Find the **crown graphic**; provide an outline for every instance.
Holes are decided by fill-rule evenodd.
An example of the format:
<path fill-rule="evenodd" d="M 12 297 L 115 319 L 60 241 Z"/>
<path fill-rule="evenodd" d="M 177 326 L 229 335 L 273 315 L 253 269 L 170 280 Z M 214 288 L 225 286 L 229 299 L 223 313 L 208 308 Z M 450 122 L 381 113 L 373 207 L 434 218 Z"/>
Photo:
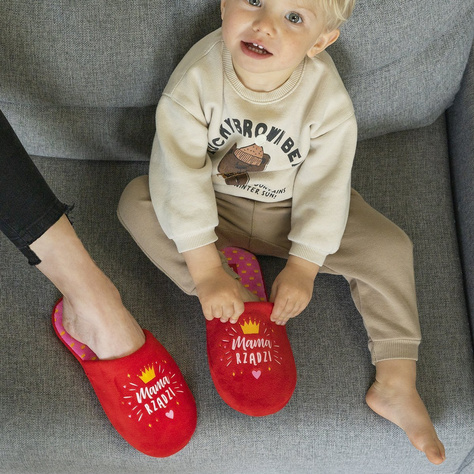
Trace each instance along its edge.
<path fill-rule="evenodd" d="M 250 321 L 246 322 L 242 325 L 240 325 L 244 334 L 258 334 L 259 332 L 259 325 L 260 324 L 255 321 Z"/>
<path fill-rule="evenodd" d="M 138 376 L 145 384 L 149 382 L 155 378 L 155 372 L 154 367 L 147 367 L 149 368 L 145 368 L 141 373 L 142 374 Z"/>

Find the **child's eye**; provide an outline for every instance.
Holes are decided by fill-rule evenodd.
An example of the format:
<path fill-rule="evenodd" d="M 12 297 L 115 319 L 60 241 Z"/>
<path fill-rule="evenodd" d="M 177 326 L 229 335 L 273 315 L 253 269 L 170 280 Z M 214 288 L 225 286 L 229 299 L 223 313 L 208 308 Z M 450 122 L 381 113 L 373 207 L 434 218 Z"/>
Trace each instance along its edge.
<path fill-rule="evenodd" d="M 248 0 L 248 3 L 253 6 L 260 7 L 261 5 L 261 1 L 259 0 Z"/>
<path fill-rule="evenodd" d="M 298 13 L 292 12 L 291 12 L 286 15 L 286 19 L 293 23 L 300 23 L 302 22 L 302 18 L 301 17 Z"/>

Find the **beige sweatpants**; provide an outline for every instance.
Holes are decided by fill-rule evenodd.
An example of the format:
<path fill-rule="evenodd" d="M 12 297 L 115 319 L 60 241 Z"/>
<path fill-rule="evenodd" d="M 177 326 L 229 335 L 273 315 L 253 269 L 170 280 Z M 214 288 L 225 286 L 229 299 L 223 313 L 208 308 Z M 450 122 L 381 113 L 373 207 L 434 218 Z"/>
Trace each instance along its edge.
<path fill-rule="evenodd" d="M 417 309 L 414 276 L 412 243 L 405 233 L 393 223 L 368 205 L 356 191 L 352 190 L 349 217 L 339 250 L 326 258 L 319 272 L 342 275 L 349 283 L 353 300 L 362 317 L 369 339 L 369 347 L 373 363 L 388 359 L 417 359 L 421 337 Z M 216 197 L 220 223 L 216 229 L 218 238 L 217 247 L 234 246 L 244 248 L 255 254 L 287 258 L 291 243 L 287 238 L 290 228 L 291 200 L 270 204 L 217 193 Z M 118 209 L 119 219 L 151 261 L 187 294 L 196 294 L 194 284 L 183 257 L 179 254 L 173 241 L 165 235 L 158 221 L 151 202 L 148 184 L 148 176 L 142 176 L 133 180 L 123 192 Z"/>

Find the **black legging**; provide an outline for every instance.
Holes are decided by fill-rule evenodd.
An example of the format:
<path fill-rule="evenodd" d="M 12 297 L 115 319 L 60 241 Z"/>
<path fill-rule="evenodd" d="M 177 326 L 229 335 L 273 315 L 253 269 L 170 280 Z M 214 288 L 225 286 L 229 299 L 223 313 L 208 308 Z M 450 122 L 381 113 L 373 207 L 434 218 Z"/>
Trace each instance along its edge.
<path fill-rule="evenodd" d="M 68 206 L 60 202 L 54 194 L 34 164 L 2 112 L 0 110 L 0 229 L 28 259 L 29 263 L 33 265 L 40 263 L 39 259 L 29 246 L 44 233 L 68 210 Z"/>

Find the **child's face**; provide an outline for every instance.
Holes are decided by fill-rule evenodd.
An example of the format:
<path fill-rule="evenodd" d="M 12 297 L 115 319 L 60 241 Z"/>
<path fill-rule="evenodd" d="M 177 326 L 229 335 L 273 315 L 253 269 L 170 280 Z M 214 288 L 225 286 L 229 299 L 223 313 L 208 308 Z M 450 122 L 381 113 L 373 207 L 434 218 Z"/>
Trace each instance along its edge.
<path fill-rule="evenodd" d="M 323 50 L 337 39 L 339 34 L 338 29 L 331 32 L 325 31 L 325 18 L 316 0 L 221 0 L 222 26 L 223 39 L 232 56 L 234 68 L 239 78 L 247 88 L 258 91 L 270 91 L 284 83 L 306 55 L 313 57 Z"/>

